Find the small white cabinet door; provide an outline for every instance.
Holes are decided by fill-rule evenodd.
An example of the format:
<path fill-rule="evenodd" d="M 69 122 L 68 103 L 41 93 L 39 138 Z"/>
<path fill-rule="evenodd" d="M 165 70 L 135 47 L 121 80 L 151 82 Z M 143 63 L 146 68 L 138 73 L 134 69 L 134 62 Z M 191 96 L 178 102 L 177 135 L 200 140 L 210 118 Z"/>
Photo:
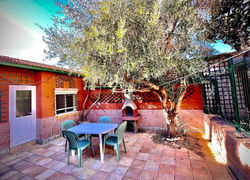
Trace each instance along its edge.
<path fill-rule="evenodd" d="M 9 90 L 9 109 L 10 131 L 10 146 L 12 147 L 31 141 L 36 139 L 36 87 L 34 86 L 11 85 L 10 85 Z"/>

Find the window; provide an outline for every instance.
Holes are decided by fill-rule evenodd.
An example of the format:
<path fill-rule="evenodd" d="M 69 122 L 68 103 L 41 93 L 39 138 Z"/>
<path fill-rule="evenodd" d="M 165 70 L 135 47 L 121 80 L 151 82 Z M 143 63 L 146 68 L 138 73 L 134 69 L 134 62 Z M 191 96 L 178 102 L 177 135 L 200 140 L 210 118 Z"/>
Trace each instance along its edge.
<path fill-rule="evenodd" d="M 32 114 L 31 111 L 31 90 L 17 90 L 16 93 L 16 117 L 20 117 L 27 116 Z"/>
<path fill-rule="evenodd" d="M 73 89 L 64 90 L 56 89 L 55 92 L 55 110 L 56 115 L 72 112 L 77 111 L 77 90 Z"/>

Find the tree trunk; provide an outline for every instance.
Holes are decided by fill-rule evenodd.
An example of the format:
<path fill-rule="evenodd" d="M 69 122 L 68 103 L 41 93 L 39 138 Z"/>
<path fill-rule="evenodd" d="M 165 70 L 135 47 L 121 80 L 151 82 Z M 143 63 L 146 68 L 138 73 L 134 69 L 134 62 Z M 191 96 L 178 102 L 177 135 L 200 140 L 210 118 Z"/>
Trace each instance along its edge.
<path fill-rule="evenodd" d="M 169 133 L 169 137 L 173 137 L 172 138 L 176 137 L 176 131 L 175 122 L 175 118 L 177 114 L 171 114 L 173 115 L 169 115 L 169 117 L 171 121 L 170 120 Z"/>
<path fill-rule="evenodd" d="M 89 96 L 89 90 L 88 88 L 88 93 L 83 104 L 83 110 L 80 117 L 80 122 L 87 121 L 87 117 L 91 110 L 94 106 L 95 105 L 96 105 L 99 100 L 101 96 L 101 88 L 100 88 L 98 96 L 96 100 L 95 99 L 95 103 L 94 101 L 85 113 L 85 109 L 84 109 L 88 98 Z"/>

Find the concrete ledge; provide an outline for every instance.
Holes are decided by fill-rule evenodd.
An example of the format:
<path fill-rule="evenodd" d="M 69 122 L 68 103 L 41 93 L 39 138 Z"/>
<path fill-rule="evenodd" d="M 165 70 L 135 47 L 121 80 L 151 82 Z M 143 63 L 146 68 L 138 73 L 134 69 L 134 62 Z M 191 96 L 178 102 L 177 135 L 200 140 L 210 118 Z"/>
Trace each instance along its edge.
<path fill-rule="evenodd" d="M 61 134 L 45 139 L 41 140 L 37 140 L 36 143 L 42 145 L 46 144 L 55 140 L 61 137 L 62 137 Z"/>
<path fill-rule="evenodd" d="M 245 137 L 240 133 L 236 133 L 235 128 L 226 124 L 222 118 L 215 115 L 204 115 L 205 134 L 204 138 L 210 140 L 210 149 L 214 152 L 215 156 L 219 155 L 221 159 L 221 163 L 225 163 L 233 172 L 239 179 L 248 179 L 250 174 L 250 138 Z"/>

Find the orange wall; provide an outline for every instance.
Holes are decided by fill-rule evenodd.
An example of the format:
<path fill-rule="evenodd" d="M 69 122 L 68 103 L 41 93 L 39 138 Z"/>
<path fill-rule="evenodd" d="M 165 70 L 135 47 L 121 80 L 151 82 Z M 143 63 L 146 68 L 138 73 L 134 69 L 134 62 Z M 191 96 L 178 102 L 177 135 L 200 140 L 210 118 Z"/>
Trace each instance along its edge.
<path fill-rule="evenodd" d="M 83 104 L 83 102 L 87 94 L 86 90 L 83 89 L 84 85 L 83 80 L 80 78 L 76 78 L 76 88 L 79 90 L 77 95 L 78 99 L 77 98 L 78 104 L 78 109 L 79 111 L 82 110 Z"/>
<path fill-rule="evenodd" d="M 55 103 L 54 96 L 54 90 L 56 86 L 56 75 L 55 73 L 45 72 L 39 72 L 37 76 L 37 106 L 37 118 L 44 118 L 48 117 L 53 116 L 55 115 L 55 111 L 54 104 Z"/>
<path fill-rule="evenodd" d="M 54 91 L 56 87 L 56 75 L 55 73 L 45 72 L 39 72 L 37 75 L 37 111 L 37 118 L 45 118 L 53 116 L 55 116 L 55 95 Z M 82 110 L 82 105 L 84 98 L 85 94 L 83 88 L 83 82 L 81 78 L 76 78 L 76 88 L 79 90 L 77 95 L 78 109 L 78 110 Z M 64 84 L 64 88 L 66 88 L 67 84 L 65 82 Z"/>

